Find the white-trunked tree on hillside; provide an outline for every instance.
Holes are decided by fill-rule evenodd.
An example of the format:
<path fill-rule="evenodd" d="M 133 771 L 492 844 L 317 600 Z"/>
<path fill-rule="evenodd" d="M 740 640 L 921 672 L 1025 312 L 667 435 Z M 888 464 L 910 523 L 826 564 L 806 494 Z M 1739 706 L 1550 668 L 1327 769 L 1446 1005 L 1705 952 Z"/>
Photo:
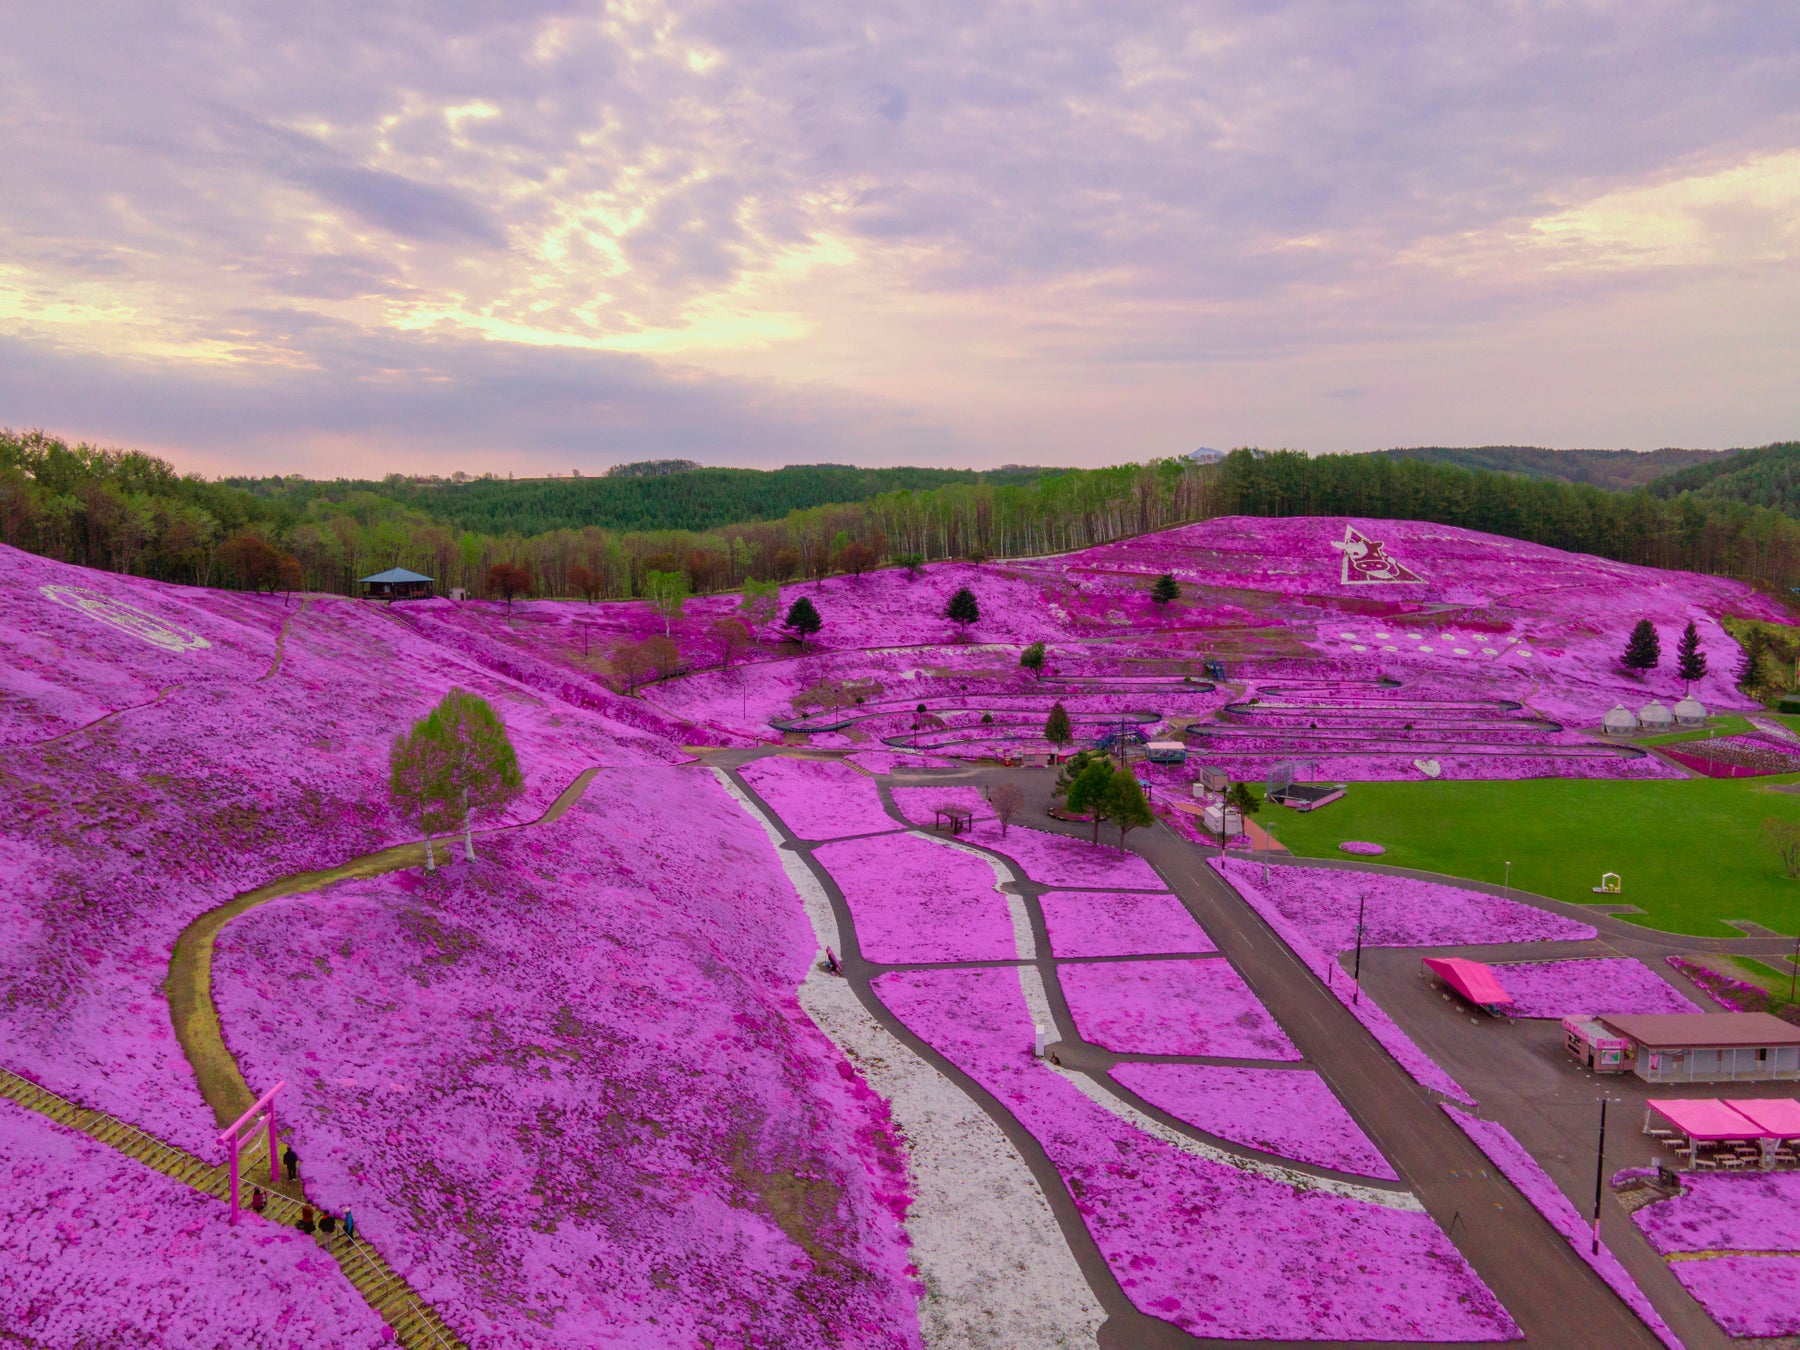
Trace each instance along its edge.
<path fill-rule="evenodd" d="M 496 813 L 520 794 L 523 784 L 515 753 L 499 715 L 486 700 L 460 688 L 452 688 L 432 711 L 395 740 L 390 756 L 390 795 L 404 816 L 419 823 L 426 836 L 427 869 L 435 868 L 431 837 L 437 832 L 462 831 L 467 861 L 475 859 L 472 836 L 475 816 Z"/>

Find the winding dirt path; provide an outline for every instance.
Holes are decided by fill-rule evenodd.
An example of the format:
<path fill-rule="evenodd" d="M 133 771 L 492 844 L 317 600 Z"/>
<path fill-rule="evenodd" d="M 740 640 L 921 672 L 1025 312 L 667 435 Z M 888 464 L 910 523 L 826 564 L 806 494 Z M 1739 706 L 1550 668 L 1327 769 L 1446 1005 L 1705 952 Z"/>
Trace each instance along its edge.
<path fill-rule="evenodd" d="M 127 713 L 154 706 L 162 701 L 181 686 L 177 683 L 166 686 L 160 690 L 154 699 L 141 703 L 115 709 L 90 722 L 41 741 L 28 743 L 21 748 L 41 748 L 53 745 L 96 728 Z"/>
<path fill-rule="evenodd" d="M 277 898 L 314 891 L 343 880 L 370 877 L 425 864 L 424 842 L 414 841 L 366 854 L 329 869 L 295 873 L 233 898 L 198 917 L 185 928 L 176 941 L 164 989 L 169 1002 L 174 1031 L 221 1128 L 232 1123 L 254 1104 L 255 1097 L 225 1044 L 212 992 L 212 958 L 216 936 L 233 918 Z M 491 828 L 477 833 L 486 837 L 553 823 L 578 801 L 600 769 L 598 765 L 584 770 L 536 820 Z"/>
<path fill-rule="evenodd" d="M 278 673 L 283 663 L 285 652 L 285 642 L 291 626 L 295 619 L 304 615 L 311 604 L 311 597 L 303 598 L 299 610 L 288 613 L 284 617 L 276 638 L 274 653 L 270 667 L 262 676 L 258 677 L 258 682 L 266 681 Z"/>

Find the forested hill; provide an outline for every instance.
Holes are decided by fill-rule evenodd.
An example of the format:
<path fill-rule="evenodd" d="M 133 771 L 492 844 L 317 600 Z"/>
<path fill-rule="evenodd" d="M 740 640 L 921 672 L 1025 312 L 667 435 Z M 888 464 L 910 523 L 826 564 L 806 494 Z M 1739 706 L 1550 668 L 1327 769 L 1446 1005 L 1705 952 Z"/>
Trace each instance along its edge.
<path fill-rule="evenodd" d="M 321 481 L 298 478 L 232 478 L 223 481 L 301 517 L 322 507 L 343 507 L 360 493 L 384 498 L 457 529 L 481 533 L 532 535 L 593 526 L 617 530 L 707 530 L 730 524 L 783 518 L 792 511 L 862 501 L 897 490 L 925 491 L 951 484 L 1020 485 L 1060 470 L 1014 466 L 985 472 L 924 468 L 869 469 L 823 464 L 788 466 L 774 470 L 696 467 L 644 474 L 627 471 L 601 477 L 566 477 L 517 480 L 490 476 L 460 482 L 410 479 L 395 475 L 380 481 Z"/>
<path fill-rule="evenodd" d="M 1669 448 L 1645 452 L 1595 449 L 1555 450 L 1538 447 L 1486 446 L 1482 447 L 1430 447 L 1398 448 L 1375 452 L 1381 456 L 1416 460 L 1490 472 L 1510 473 L 1538 479 L 1590 485 L 1618 492 L 1646 486 L 1668 474 L 1714 468 L 1739 451 L 1690 450 Z"/>
<path fill-rule="evenodd" d="M 1687 491 L 1716 500 L 1730 500 L 1775 509 L 1792 516 L 1800 516 L 1800 442 L 1785 442 L 1737 452 L 1728 459 L 1690 467 L 1668 475 L 1650 484 L 1650 491 L 1660 498 L 1674 498 Z"/>

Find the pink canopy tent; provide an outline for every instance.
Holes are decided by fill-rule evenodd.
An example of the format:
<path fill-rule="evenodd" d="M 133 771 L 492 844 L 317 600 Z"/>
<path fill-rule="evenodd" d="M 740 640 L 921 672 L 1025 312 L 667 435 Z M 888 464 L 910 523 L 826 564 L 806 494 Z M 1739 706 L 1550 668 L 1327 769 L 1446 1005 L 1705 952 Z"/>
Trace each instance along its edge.
<path fill-rule="evenodd" d="M 1772 1132 L 1725 1102 L 1715 1099 L 1649 1099 L 1646 1103 L 1649 1110 L 1661 1116 L 1690 1140 L 1705 1142 L 1719 1142 L 1739 1140 L 1756 1140 L 1771 1136 Z"/>
<path fill-rule="evenodd" d="M 1450 957 L 1446 958 L 1423 958 L 1423 965 L 1442 979 L 1451 988 L 1470 1002 L 1493 1010 L 1512 1006 L 1513 1001 L 1490 967 L 1482 963 L 1463 958 Z"/>
<path fill-rule="evenodd" d="M 1800 1099 L 1735 1099 L 1727 1103 L 1731 1108 L 1762 1128 L 1768 1136 L 1778 1138 L 1800 1138 Z"/>

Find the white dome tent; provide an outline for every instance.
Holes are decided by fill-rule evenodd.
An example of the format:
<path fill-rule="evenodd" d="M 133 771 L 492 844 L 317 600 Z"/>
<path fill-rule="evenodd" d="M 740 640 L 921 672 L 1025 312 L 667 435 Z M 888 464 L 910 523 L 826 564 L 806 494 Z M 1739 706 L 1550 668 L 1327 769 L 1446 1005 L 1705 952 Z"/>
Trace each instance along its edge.
<path fill-rule="evenodd" d="M 1606 714 L 1602 723 L 1602 732 L 1607 735 L 1630 735 L 1638 728 L 1637 718 L 1620 703 Z"/>
<path fill-rule="evenodd" d="M 1674 706 L 1673 713 L 1678 724 L 1684 727 L 1697 727 L 1703 725 L 1707 715 L 1706 708 L 1689 693 Z"/>
<path fill-rule="evenodd" d="M 1675 719 L 1670 710 L 1658 701 L 1653 701 L 1639 710 L 1638 721 L 1646 731 L 1664 731 L 1673 727 Z"/>

